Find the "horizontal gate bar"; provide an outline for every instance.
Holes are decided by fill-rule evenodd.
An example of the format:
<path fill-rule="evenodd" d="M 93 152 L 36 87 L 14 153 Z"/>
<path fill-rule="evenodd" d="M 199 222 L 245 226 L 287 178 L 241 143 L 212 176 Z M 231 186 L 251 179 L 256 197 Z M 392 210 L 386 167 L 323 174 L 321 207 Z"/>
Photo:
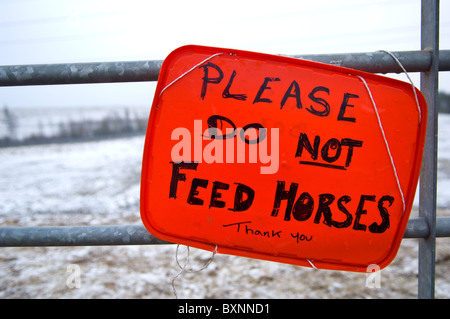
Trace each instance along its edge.
<path fill-rule="evenodd" d="M 72 84 L 106 83 L 125 82 L 157 81 L 160 69 L 163 61 L 157 60 L 153 61 L 115 62 L 81 63 L 59 64 L 22 65 L 8 66 L 0 66 L 0 86 L 16 86 L 39 85 Z"/>
<path fill-rule="evenodd" d="M 153 236 L 141 225 L 123 225 L 117 226 L 53 226 L 31 227 L 0 227 L 0 247 L 20 247 L 43 246 L 92 246 L 115 245 L 142 245 L 171 244 Z"/>
<path fill-rule="evenodd" d="M 124 82 L 157 81 L 163 60 L 153 60 L 154 61 L 110 62 L 53 64 L 23 65 L 0 66 L 0 86 L 17 86 L 38 85 L 71 84 L 105 83 Z M 290 57 L 299 58 L 351 68 L 374 73 L 401 73 L 401 69 L 390 55 L 384 52 L 371 52 L 365 53 L 324 54 L 320 55 L 291 55 Z M 398 51 L 393 52 L 408 72 L 423 72 L 429 70 L 431 63 L 431 54 L 427 51 Z M 439 65 L 440 71 L 450 71 L 450 50 L 441 50 L 440 55 L 440 61 Z"/>
<path fill-rule="evenodd" d="M 429 235 L 429 228 L 425 218 L 420 217 L 418 218 L 411 218 L 408 222 L 407 227 L 405 231 L 404 238 L 427 238 Z M 450 217 L 438 217 L 436 220 L 436 237 L 450 237 Z"/>
<path fill-rule="evenodd" d="M 392 57 L 387 52 L 379 51 L 374 52 L 362 53 L 327 54 L 317 55 L 319 54 L 309 55 L 294 55 L 292 57 L 324 63 L 350 68 L 373 73 L 403 73 L 402 69 Z M 392 54 L 394 54 L 408 72 L 420 72 L 429 71 L 431 64 L 431 53 L 428 51 L 393 51 Z M 439 67 L 440 71 L 450 71 L 450 50 L 440 50 Z"/>
<path fill-rule="evenodd" d="M 0 227 L 0 247 L 66 246 L 93 246 L 116 245 L 145 245 L 172 244 L 172 243 L 161 240 L 152 235 L 141 225 L 125 225 L 121 226 L 56 226 L 34 227 Z M 429 230 L 426 222 L 424 218 L 413 218 L 409 220 L 404 236 L 404 238 L 424 238 L 428 236 Z M 450 217 L 442 217 L 437 219 L 437 237 L 450 237 Z"/>

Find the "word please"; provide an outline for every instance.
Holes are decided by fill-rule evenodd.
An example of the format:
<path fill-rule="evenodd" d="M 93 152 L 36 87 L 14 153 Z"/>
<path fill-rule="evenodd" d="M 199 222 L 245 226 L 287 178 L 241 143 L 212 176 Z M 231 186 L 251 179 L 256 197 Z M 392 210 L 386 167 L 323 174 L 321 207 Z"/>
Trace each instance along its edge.
<path fill-rule="evenodd" d="M 330 94 L 330 89 L 324 86 L 316 86 L 307 95 L 310 102 L 306 109 L 310 113 L 316 116 L 322 117 L 326 117 L 330 115 L 331 106 L 327 99 Z M 224 79 L 224 74 L 222 70 L 218 65 L 209 62 L 199 67 L 203 69 L 204 73 L 201 91 L 201 97 L 204 101 L 207 92 L 207 88 L 211 85 L 218 85 Z M 267 91 L 278 91 L 280 86 L 275 83 L 283 81 L 277 77 L 265 77 L 254 98 L 252 104 L 259 103 L 272 103 L 273 101 L 267 95 Z M 293 100 L 296 108 L 299 109 L 303 108 L 304 100 L 302 103 L 301 92 L 301 88 L 298 82 L 293 80 L 285 90 L 283 96 L 279 95 L 280 101 L 280 110 L 284 107 L 287 102 Z M 347 92 L 343 94 L 337 118 L 337 121 L 356 122 L 356 118 L 352 116 L 351 112 L 347 112 L 347 108 L 354 108 L 353 102 L 349 99 L 359 99 L 358 95 Z M 248 96 L 246 93 L 236 92 L 231 93 L 232 87 L 237 73 L 234 69 L 222 94 L 222 98 L 226 99 L 230 98 L 240 101 L 246 101 Z"/>

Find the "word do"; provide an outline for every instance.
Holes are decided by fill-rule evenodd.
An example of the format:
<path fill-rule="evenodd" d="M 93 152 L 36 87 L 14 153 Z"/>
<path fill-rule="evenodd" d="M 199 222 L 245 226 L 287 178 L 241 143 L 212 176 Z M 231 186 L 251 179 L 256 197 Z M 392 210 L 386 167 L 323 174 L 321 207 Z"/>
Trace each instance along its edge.
<path fill-rule="evenodd" d="M 229 119 L 223 116 L 218 115 L 214 115 L 207 118 L 208 128 L 203 132 L 202 120 L 194 120 L 194 129 L 193 134 L 186 128 L 177 128 L 172 131 L 171 140 L 179 140 L 179 142 L 172 147 L 171 154 L 171 158 L 173 162 L 218 163 L 246 163 L 246 150 L 248 147 L 248 163 L 258 163 L 258 158 L 260 163 L 269 165 L 260 167 L 260 174 L 274 174 L 278 171 L 279 165 L 279 128 L 272 128 L 270 131 L 271 142 L 270 143 L 270 154 L 268 154 L 268 142 L 267 129 L 258 123 L 247 124 L 242 128 L 236 128 L 235 124 Z M 229 126 L 225 130 L 225 135 L 222 134 L 223 122 L 227 122 Z M 208 141 L 210 142 L 203 147 L 203 141 Z"/>

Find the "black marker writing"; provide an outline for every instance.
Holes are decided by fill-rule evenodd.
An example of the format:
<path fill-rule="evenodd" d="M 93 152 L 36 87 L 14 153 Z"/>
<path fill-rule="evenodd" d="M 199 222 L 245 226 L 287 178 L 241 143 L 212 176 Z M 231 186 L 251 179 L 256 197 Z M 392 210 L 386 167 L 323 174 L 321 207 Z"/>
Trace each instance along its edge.
<path fill-rule="evenodd" d="M 302 109 L 303 104 L 308 105 L 305 109 L 310 113 L 316 116 L 322 117 L 326 117 L 330 115 L 332 107 L 328 99 L 332 93 L 328 87 L 322 85 L 318 85 L 305 94 L 311 103 L 302 101 L 300 80 L 292 80 L 287 83 L 279 77 L 273 76 L 266 76 L 262 79 L 259 79 L 260 83 L 258 90 L 254 92 L 252 104 L 261 103 L 279 103 L 281 110 L 288 104 L 293 104 L 298 109 Z M 207 63 L 198 67 L 203 70 L 203 74 L 200 95 L 202 100 L 204 100 L 209 86 L 214 85 L 221 85 L 222 81 L 225 77 L 224 71 L 217 65 L 208 61 Z M 355 93 L 343 92 L 342 103 L 333 106 L 339 109 L 337 121 L 356 122 L 356 118 L 351 116 L 352 112 L 347 113 L 347 108 L 355 108 L 354 102 L 349 100 L 360 98 Z M 231 98 L 243 102 L 247 101 L 248 92 L 231 93 L 233 85 L 235 91 L 239 90 L 239 76 L 235 70 L 233 70 L 225 87 L 223 87 L 222 98 L 227 99 Z"/>
<path fill-rule="evenodd" d="M 254 228 L 255 227 L 251 228 L 247 225 L 253 223 L 250 221 L 246 221 L 244 222 L 240 222 L 224 225 L 223 226 L 223 227 L 227 227 L 236 226 L 236 232 L 240 232 L 247 235 L 252 235 L 265 237 L 272 238 L 281 238 L 281 232 L 283 231 L 267 230 L 262 230 Z M 243 226 L 241 229 L 241 225 L 245 225 L 245 229 Z"/>

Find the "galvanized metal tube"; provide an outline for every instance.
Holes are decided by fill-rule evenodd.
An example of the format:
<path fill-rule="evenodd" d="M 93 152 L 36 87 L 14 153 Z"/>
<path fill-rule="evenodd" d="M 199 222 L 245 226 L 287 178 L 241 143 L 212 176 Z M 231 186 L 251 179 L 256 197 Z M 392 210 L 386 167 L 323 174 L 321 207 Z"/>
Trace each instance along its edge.
<path fill-rule="evenodd" d="M 167 244 L 170 243 L 159 239 L 153 236 L 146 230 L 144 226 L 136 225 L 126 225 L 122 226 L 63 226 L 29 227 L 0 227 L 0 246 L 7 247 L 23 247 L 46 246 L 87 246 L 120 245 L 146 245 Z"/>
<path fill-rule="evenodd" d="M 411 218 L 408 222 L 403 238 L 424 238 L 428 236 L 429 234 L 429 229 L 427 224 L 424 218 Z"/>
<path fill-rule="evenodd" d="M 118 62 L 81 63 L 59 64 L 0 66 L 0 86 L 17 86 L 63 84 L 111 83 L 120 82 L 157 81 L 163 60 L 155 60 L 153 61 Z M 403 72 L 396 62 L 386 52 L 370 52 L 368 53 L 354 53 L 311 55 L 290 55 L 292 57 L 357 69 L 374 73 Z M 393 52 L 404 66 L 408 72 L 420 72 L 428 70 L 431 64 L 431 53 L 427 51 L 399 51 Z M 443 50 L 441 56 L 440 67 L 442 71 L 450 71 L 450 50 Z"/>
<path fill-rule="evenodd" d="M 443 217 L 440 217 L 436 218 L 436 237 L 450 237 L 450 218 Z"/>
<path fill-rule="evenodd" d="M 450 50 L 439 50 L 439 71 L 450 71 Z"/>
<path fill-rule="evenodd" d="M 435 261 L 436 247 L 435 243 L 436 239 L 437 171 L 438 112 L 437 107 L 439 60 L 439 0 L 422 0 L 421 15 L 422 13 L 421 40 L 421 49 L 425 51 L 429 51 L 431 55 L 431 64 L 429 70 L 421 73 L 421 90 L 427 102 L 428 110 L 428 117 L 427 128 L 423 159 L 420 180 L 419 217 L 424 218 L 429 228 L 429 235 L 425 238 L 419 239 L 419 265 L 418 288 L 418 298 L 434 298 L 435 292 Z"/>
<path fill-rule="evenodd" d="M 158 60 L 154 61 L 116 62 L 82 63 L 60 64 L 27 65 L 5 66 L 0 66 L 0 86 L 16 86 L 39 85 L 66 84 L 106 83 L 123 82 L 152 81 L 157 81 L 162 62 Z"/>
<path fill-rule="evenodd" d="M 350 68 L 373 73 L 400 73 L 403 71 L 400 67 L 390 55 L 385 52 L 377 51 L 378 52 L 356 53 L 333 54 L 313 55 L 295 55 L 294 57 L 312 61 L 330 64 L 338 66 Z M 397 52 L 392 52 L 399 60 L 408 72 L 418 72 L 428 70 L 431 64 L 431 56 L 430 52 L 422 51 L 395 51 Z"/>
<path fill-rule="evenodd" d="M 418 218 L 412 218 L 409 220 L 403 238 L 428 238 L 430 234 L 430 230 L 427 222 L 425 218 L 420 217 Z M 436 220 L 436 237 L 450 237 L 450 217 L 438 217 Z"/>
<path fill-rule="evenodd" d="M 119 245 L 145 245 L 172 244 L 172 243 L 161 240 L 152 235 L 141 225 L 118 225 L 116 226 L 56 226 L 34 227 L 0 227 L 0 247 L 27 247 L 50 246 L 96 246 Z M 429 229 L 427 223 L 424 218 L 413 218 L 409 220 L 404 236 L 404 238 L 425 238 L 429 236 Z M 450 217 L 438 218 L 437 237 L 446 237 L 450 236 Z"/>
<path fill-rule="evenodd" d="M 301 58 L 307 60 L 360 70 L 372 73 L 402 73 L 403 71 L 390 55 L 382 51 L 375 51 L 377 52 L 355 53 L 312 55 L 295 55 L 292 57 Z M 392 52 L 402 64 L 408 72 L 421 72 L 429 70 L 431 63 L 431 51 L 394 51 Z M 450 71 L 450 50 L 441 50 L 439 53 L 439 71 Z"/>

